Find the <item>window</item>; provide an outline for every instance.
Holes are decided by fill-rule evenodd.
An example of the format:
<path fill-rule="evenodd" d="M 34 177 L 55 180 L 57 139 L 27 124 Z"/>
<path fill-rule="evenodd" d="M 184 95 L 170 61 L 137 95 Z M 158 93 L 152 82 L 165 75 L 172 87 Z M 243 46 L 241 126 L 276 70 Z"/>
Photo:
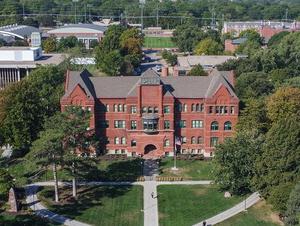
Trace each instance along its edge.
<path fill-rule="evenodd" d="M 123 120 L 115 120 L 114 123 L 114 127 L 117 128 L 125 128 L 125 121 Z"/>
<path fill-rule="evenodd" d="M 218 137 L 211 137 L 210 141 L 210 145 L 211 147 L 215 147 L 218 143 Z"/>
<path fill-rule="evenodd" d="M 120 144 L 120 142 L 119 137 L 115 137 L 114 140 L 114 144 Z"/>
<path fill-rule="evenodd" d="M 187 105 L 188 104 L 183 104 L 183 112 L 187 112 L 188 109 L 186 108 L 188 108 Z"/>
<path fill-rule="evenodd" d="M 192 128 L 202 128 L 203 126 L 203 121 L 201 120 L 192 120 Z"/>
<path fill-rule="evenodd" d="M 125 105 L 123 105 L 123 112 L 127 112 L 127 106 Z"/>
<path fill-rule="evenodd" d="M 170 121 L 169 120 L 165 120 L 164 123 L 164 129 L 170 129 Z"/>
<path fill-rule="evenodd" d="M 138 121 L 134 120 L 132 121 L 131 122 L 131 130 L 136 130 L 137 128 L 137 122 Z"/>
<path fill-rule="evenodd" d="M 219 129 L 218 122 L 214 121 L 211 123 L 211 130 L 215 131 Z"/>
<path fill-rule="evenodd" d="M 152 130 L 157 130 L 157 129 L 158 122 L 157 121 L 149 120 L 144 120 L 143 123 L 143 129 L 145 130 L 149 130 L 154 131 Z"/>
<path fill-rule="evenodd" d="M 213 112 L 213 106 L 209 106 L 209 113 L 212 114 Z"/>
<path fill-rule="evenodd" d="M 125 149 L 121 149 L 121 154 L 125 154 L 126 152 L 126 150 Z"/>
<path fill-rule="evenodd" d="M 115 103 L 114 105 L 114 112 L 117 112 L 118 111 L 118 107 Z"/>
<path fill-rule="evenodd" d="M 186 128 L 186 121 L 185 120 L 181 120 L 177 123 L 177 127 L 182 128 Z"/>
<path fill-rule="evenodd" d="M 187 138 L 184 136 L 181 137 L 182 141 L 183 144 L 187 143 Z"/>
<path fill-rule="evenodd" d="M 167 114 L 171 113 L 170 112 L 170 106 L 164 106 L 163 110 L 164 108 L 164 113 Z"/>
<path fill-rule="evenodd" d="M 191 140 L 191 144 L 196 144 L 196 137 L 192 137 Z"/>
<path fill-rule="evenodd" d="M 215 113 L 218 114 L 220 113 L 220 109 L 219 106 L 216 106 L 215 109 Z"/>
<path fill-rule="evenodd" d="M 225 110 L 224 111 L 224 106 L 220 106 L 220 114 L 224 114 Z"/>
<path fill-rule="evenodd" d="M 180 102 L 177 106 L 177 108 L 178 112 L 182 112 L 183 108 L 182 104 Z"/>
<path fill-rule="evenodd" d="M 154 113 L 154 111 L 153 107 L 148 107 L 148 113 Z"/>
<path fill-rule="evenodd" d="M 105 106 L 105 112 L 109 112 L 109 105 L 107 103 Z"/>
<path fill-rule="evenodd" d="M 121 139 L 121 144 L 124 144 L 122 145 L 126 144 L 126 139 L 127 138 L 123 137 Z"/>
<path fill-rule="evenodd" d="M 155 107 L 154 109 L 154 113 L 158 113 L 158 107 Z"/>
<path fill-rule="evenodd" d="M 226 106 L 224 106 L 224 114 L 228 114 L 228 107 Z"/>
<path fill-rule="evenodd" d="M 191 105 L 192 112 L 195 112 L 196 110 L 196 105 L 194 104 Z"/>
<path fill-rule="evenodd" d="M 201 104 L 197 107 L 197 111 L 199 112 L 203 112 L 204 108 L 204 106 L 205 105 Z"/>
<path fill-rule="evenodd" d="M 170 145 L 170 141 L 171 140 L 167 139 L 165 140 L 164 141 L 164 147 L 169 147 Z"/>
<path fill-rule="evenodd" d="M 136 140 L 131 140 L 131 145 L 132 147 L 136 147 L 137 143 L 136 144 Z"/>
<path fill-rule="evenodd" d="M 231 106 L 230 109 L 230 114 L 234 114 L 235 110 L 234 112 L 234 106 Z"/>
<path fill-rule="evenodd" d="M 225 131 L 229 131 L 232 130 L 232 123 L 229 121 L 228 121 L 224 123 L 224 129 Z"/>
<path fill-rule="evenodd" d="M 147 107 L 143 107 L 142 109 L 142 113 L 147 113 Z"/>
<path fill-rule="evenodd" d="M 200 144 L 203 144 L 203 137 L 199 136 L 198 138 L 198 142 L 196 143 Z"/>
<path fill-rule="evenodd" d="M 123 110 L 123 106 L 124 105 L 120 104 L 118 106 L 118 112 L 122 112 Z"/>
<path fill-rule="evenodd" d="M 137 107 L 135 106 L 131 106 L 131 114 L 136 114 L 137 112 Z"/>

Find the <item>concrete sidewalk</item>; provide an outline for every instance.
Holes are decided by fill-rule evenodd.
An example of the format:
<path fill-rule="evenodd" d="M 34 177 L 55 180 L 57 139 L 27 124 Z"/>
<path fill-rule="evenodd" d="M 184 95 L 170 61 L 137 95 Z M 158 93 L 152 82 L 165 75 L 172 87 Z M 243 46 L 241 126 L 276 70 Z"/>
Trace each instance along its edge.
<path fill-rule="evenodd" d="M 241 202 L 233 207 L 210 218 L 206 220 L 207 225 L 214 225 L 223 221 L 245 210 L 250 207 L 256 203 L 261 199 L 258 192 L 255 192 L 246 199 L 245 201 Z M 203 226 L 203 221 L 193 225 L 194 226 Z"/>
<path fill-rule="evenodd" d="M 30 205 L 28 206 L 34 211 L 37 216 L 44 218 L 46 218 L 50 220 L 64 225 L 71 226 L 91 226 L 88 224 L 73 220 L 65 217 L 54 213 L 50 211 L 44 206 L 40 203 L 38 199 L 36 194 L 38 187 L 39 186 L 34 185 L 30 185 L 25 187 L 26 199 L 26 203 Z"/>
<path fill-rule="evenodd" d="M 157 197 L 157 185 L 155 181 L 147 181 L 145 182 L 144 183 L 144 226 L 157 226 L 159 225 L 158 212 L 158 198 L 160 197 Z"/>

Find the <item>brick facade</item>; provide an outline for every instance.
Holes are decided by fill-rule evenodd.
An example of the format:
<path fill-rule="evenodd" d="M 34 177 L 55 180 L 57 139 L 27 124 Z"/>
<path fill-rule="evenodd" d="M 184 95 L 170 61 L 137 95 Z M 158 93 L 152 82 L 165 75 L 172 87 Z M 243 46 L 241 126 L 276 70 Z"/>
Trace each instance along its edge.
<path fill-rule="evenodd" d="M 205 78 L 200 77 L 196 78 L 170 77 L 164 78 L 159 76 L 153 71 L 147 71 L 140 77 L 120 77 L 116 78 L 90 77 L 89 72 L 68 72 L 66 77 L 65 94 L 61 101 L 62 111 L 66 105 L 80 105 L 90 109 L 92 113 L 90 127 L 95 129 L 101 144 L 100 151 L 106 151 L 106 153 L 148 156 L 154 156 L 173 155 L 176 137 L 182 139 L 181 152 L 186 153 L 203 154 L 208 157 L 213 155 L 214 148 L 212 143 L 218 138 L 218 143 L 232 135 L 238 119 L 238 105 L 239 101 L 232 89 L 233 75 L 226 72 L 226 77 L 215 71 Z M 212 122 L 218 122 L 218 128 L 214 125 L 212 130 Z M 199 83 L 199 92 L 197 86 L 196 82 Z M 122 96 L 122 92 L 127 94 Z"/>

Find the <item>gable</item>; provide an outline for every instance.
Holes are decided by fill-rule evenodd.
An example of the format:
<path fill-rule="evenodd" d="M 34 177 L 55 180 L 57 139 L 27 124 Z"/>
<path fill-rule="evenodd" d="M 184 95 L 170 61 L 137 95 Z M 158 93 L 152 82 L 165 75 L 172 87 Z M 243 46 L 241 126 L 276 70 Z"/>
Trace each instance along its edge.
<path fill-rule="evenodd" d="M 73 90 L 70 94 L 69 97 L 71 100 L 71 104 L 77 105 L 81 105 L 86 99 L 87 101 L 87 95 L 84 89 L 78 84 Z"/>
<path fill-rule="evenodd" d="M 216 91 L 212 96 L 212 98 L 216 100 L 216 103 L 221 104 L 226 103 L 231 99 L 231 95 L 229 91 L 225 85 L 221 84 L 220 85 Z"/>

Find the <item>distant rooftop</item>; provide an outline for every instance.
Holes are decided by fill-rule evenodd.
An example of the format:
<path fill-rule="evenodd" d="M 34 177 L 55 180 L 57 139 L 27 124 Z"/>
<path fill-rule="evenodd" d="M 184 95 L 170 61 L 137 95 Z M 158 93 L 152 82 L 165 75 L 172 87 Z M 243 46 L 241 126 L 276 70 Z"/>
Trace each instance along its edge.
<path fill-rule="evenodd" d="M 37 28 L 31 26 L 23 25 L 19 25 L 15 24 L 13 25 L 9 25 L 0 27 L 0 35 L 7 36 L 12 36 L 17 37 L 21 39 L 25 39 L 30 38 L 32 33 L 35 32 L 39 32 L 41 31 Z"/>
<path fill-rule="evenodd" d="M 103 33 L 107 30 L 107 26 L 103 26 L 94 24 L 67 24 L 63 26 L 52 30 L 48 31 L 49 34 L 66 33 Z"/>
<path fill-rule="evenodd" d="M 235 57 L 234 56 L 222 55 L 192 55 L 194 56 L 190 56 L 178 57 L 178 63 L 179 67 L 191 67 L 195 66 L 199 64 L 203 66 L 205 68 L 213 67 L 215 66 L 223 63 L 230 59 L 235 59 Z"/>
<path fill-rule="evenodd" d="M 233 39 L 232 42 L 232 44 L 237 45 L 239 45 L 247 41 L 249 39 L 245 38 L 236 38 L 238 39 Z"/>

